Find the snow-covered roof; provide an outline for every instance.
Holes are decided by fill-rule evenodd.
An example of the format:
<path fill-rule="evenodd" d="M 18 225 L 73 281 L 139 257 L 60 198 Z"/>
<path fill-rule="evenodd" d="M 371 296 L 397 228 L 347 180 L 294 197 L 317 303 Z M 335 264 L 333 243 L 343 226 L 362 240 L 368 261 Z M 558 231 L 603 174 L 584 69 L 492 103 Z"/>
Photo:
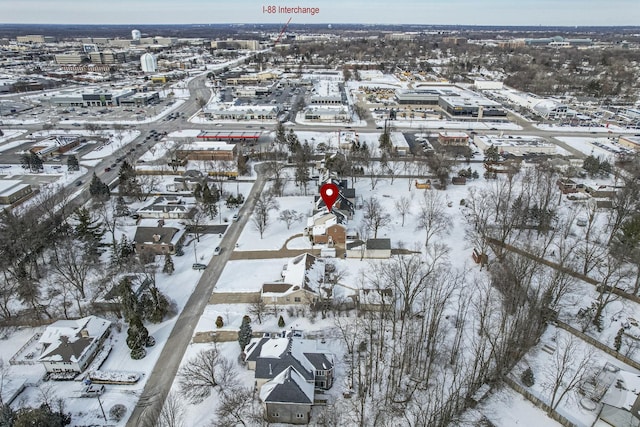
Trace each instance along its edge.
<path fill-rule="evenodd" d="M 284 273 L 284 283 L 285 283 L 316 291 L 324 281 L 325 268 L 324 261 L 317 258 L 309 253 L 305 253 L 294 258 L 288 262 L 286 271 Z"/>
<path fill-rule="evenodd" d="M 264 384 L 260 391 L 260 399 L 264 402 L 276 402 L 291 403 L 312 404 L 314 400 L 314 384 L 307 383 L 300 373 L 290 366 L 270 381 Z"/>
<path fill-rule="evenodd" d="M 640 419 L 640 412 L 639 410 L 640 402 L 637 406 L 636 403 L 640 394 L 640 375 L 626 371 L 621 370 L 618 373 L 616 378 L 604 396 L 601 402 L 610 406 L 632 412 L 635 417 Z"/>
<path fill-rule="evenodd" d="M 110 321 L 94 316 L 90 316 L 75 320 L 59 320 L 48 326 L 38 342 L 45 347 L 38 361 L 78 362 L 93 342 L 101 337 L 107 331 L 111 324 Z"/>

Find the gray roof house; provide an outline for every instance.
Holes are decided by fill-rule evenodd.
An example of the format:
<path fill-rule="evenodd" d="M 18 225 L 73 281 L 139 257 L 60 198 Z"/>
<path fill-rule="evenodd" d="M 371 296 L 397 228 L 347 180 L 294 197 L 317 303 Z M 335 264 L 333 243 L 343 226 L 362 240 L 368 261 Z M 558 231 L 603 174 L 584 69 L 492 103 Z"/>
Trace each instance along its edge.
<path fill-rule="evenodd" d="M 92 360 L 109 334 L 111 322 L 94 316 L 90 316 L 75 320 L 59 320 L 48 326 L 38 342 L 42 345 L 42 352 L 38 359 L 44 366 L 47 372 L 82 372 Z"/>
<path fill-rule="evenodd" d="M 308 424 L 310 420 L 311 407 L 314 401 L 314 388 L 312 384 L 308 383 L 302 375 L 294 368 L 290 366 L 263 385 L 260 391 L 260 398 L 265 406 L 265 413 L 267 421 L 277 423 L 304 424 Z"/>
<path fill-rule="evenodd" d="M 314 401 L 314 390 L 328 390 L 333 386 L 334 364 L 334 356 L 329 352 L 318 348 L 318 343 L 314 340 L 304 339 L 299 331 L 287 331 L 277 334 L 266 334 L 261 338 L 253 339 L 245 350 L 245 361 L 250 369 L 255 370 L 256 385 L 260 392 L 261 400 L 265 406 L 268 420 L 274 422 L 305 424 L 309 422 L 310 408 Z"/>

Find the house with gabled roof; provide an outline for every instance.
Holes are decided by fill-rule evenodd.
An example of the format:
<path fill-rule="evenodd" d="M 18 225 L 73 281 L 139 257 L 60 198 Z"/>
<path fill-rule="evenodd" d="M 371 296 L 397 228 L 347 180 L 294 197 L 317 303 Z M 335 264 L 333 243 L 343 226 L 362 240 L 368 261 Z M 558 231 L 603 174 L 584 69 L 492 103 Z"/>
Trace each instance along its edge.
<path fill-rule="evenodd" d="M 618 370 L 611 384 L 601 400 L 602 407 L 597 419 L 593 426 L 598 427 L 640 427 L 640 375 L 628 371 Z"/>
<path fill-rule="evenodd" d="M 260 392 L 260 399 L 265 407 L 265 416 L 267 421 L 277 423 L 302 424 L 308 424 L 310 420 L 311 409 L 313 404 L 314 392 L 313 384 L 308 384 L 296 369 L 290 366 L 283 371 L 268 382 L 263 385 Z"/>
<path fill-rule="evenodd" d="M 136 253 L 150 252 L 156 255 L 174 254 L 186 236 L 184 229 L 180 229 L 173 227 L 150 227 L 138 226 L 133 240 Z"/>
<path fill-rule="evenodd" d="M 44 365 L 46 372 L 75 372 L 80 373 L 86 368 L 96 355 L 104 341 L 109 336 L 111 322 L 95 316 L 90 316 L 75 320 L 59 320 L 48 326 L 40 338 L 39 343 L 42 347 L 42 352 L 38 359 Z"/>
<path fill-rule="evenodd" d="M 292 330 L 280 333 L 266 334 L 261 338 L 252 339 L 245 349 L 244 360 L 248 368 L 255 371 L 256 386 L 260 391 L 260 398 L 265 406 L 267 419 L 272 422 L 303 424 L 308 423 L 310 410 L 314 402 L 315 391 L 327 390 L 332 387 L 334 379 L 334 355 L 319 347 L 317 341 L 305 339 L 301 331 Z"/>
<path fill-rule="evenodd" d="M 325 264 L 323 260 L 308 253 L 305 253 L 290 260 L 284 267 L 282 273 L 282 280 L 264 283 L 261 290 L 261 298 L 265 303 L 290 304 L 308 303 L 317 300 L 321 287 L 325 281 Z"/>
<path fill-rule="evenodd" d="M 347 218 L 336 212 L 329 213 L 320 211 L 308 219 L 306 227 L 303 234 L 308 235 L 313 244 L 327 244 L 331 246 L 343 246 L 346 241 L 346 228 L 343 224 Z"/>

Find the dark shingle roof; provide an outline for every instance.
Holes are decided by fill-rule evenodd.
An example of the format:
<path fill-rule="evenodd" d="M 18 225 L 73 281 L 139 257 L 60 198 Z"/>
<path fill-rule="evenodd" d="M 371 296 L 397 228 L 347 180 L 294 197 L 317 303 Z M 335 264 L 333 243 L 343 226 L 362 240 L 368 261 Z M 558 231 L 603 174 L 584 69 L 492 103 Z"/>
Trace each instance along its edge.
<path fill-rule="evenodd" d="M 275 385 L 275 386 L 266 398 L 264 402 L 300 403 L 298 404 L 311 404 L 313 403 L 292 377 L 292 368 L 288 367 L 284 383 Z"/>
<path fill-rule="evenodd" d="M 177 228 L 169 227 L 137 227 L 134 239 L 134 243 L 162 243 L 169 244 L 172 240 L 175 235 L 179 230 Z M 160 236 L 158 241 L 154 240 L 154 235 Z"/>
<path fill-rule="evenodd" d="M 314 367 L 317 370 L 328 370 L 333 367 L 333 363 L 327 358 L 325 354 L 319 353 L 304 353 L 304 355 Z"/>
<path fill-rule="evenodd" d="M 299 361 L 290 354 L 288 353 L 278 358 L 260 358 L 256 360 L 255 378 L 266 379 L 271 379 L 278 375 L 289 367 L 293 367 L 302 376 L 308 381 L 312 381 L 314 378 L 313 374 L 305 369 Z"/>
<path fill-rule="evenodd" d="M 381 250 L 386 249 L 390 250 L 391 246 L 390 239 L 368 239 L 366 243 L 366 248 L 370 250 Z"/>

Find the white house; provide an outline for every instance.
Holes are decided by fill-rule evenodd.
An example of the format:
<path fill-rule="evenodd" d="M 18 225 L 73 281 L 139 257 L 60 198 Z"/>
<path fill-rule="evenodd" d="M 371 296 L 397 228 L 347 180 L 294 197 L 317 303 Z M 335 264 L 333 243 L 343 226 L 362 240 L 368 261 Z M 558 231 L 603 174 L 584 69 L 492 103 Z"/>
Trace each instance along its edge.
<path fill-rule="evenodd" d="M 75 320 L 59 320 L 48 326 L 39 341 L 42 346 L 42 352 L 38 359 L 44 366 L 47 372 L 61 372 L 68 371 L 81 373 L 91 362 L 109 333 L 111 322 L 94 316 L 90 316 Z"/>

